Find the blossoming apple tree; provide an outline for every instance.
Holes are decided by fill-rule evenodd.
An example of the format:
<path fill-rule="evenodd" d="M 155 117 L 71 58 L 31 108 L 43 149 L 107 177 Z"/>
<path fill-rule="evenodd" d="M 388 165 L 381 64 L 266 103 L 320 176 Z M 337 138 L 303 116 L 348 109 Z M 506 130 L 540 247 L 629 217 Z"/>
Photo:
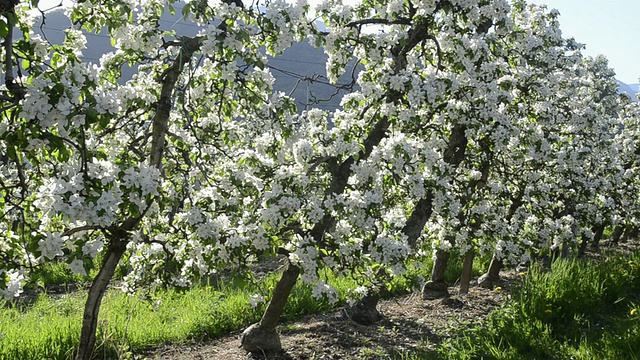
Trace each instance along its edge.
<path fill-rule="evenodd" d="M 616 131 L 615 122 L 617 107 L 615 84 L 610 71 L 600 58 L 593 61 L 582 58 L 573 40 L 564 40 L 560 35 L 556 12 L 518 2 L 513 4 L 511 42 L 503 42 L 492 51 L 499 55 L 501 50 L 507 66 L 498 67 L 499 89 L 508 90 L 498 102 L 503 102 L 496 116 L 466 130 L 466 160 L 459 167 L 459 171 L 475 163 L 475 168 L 466 169 L 470 182 L 465 185 L 462 175 L 455 179 L 447 193 L 457 197 L 460 210 L 454 218 L 437 210 L 427 226 L 436 247 L 434 271 L 431 281 L 426 284 L 423 295 L 430 297 L 447 292 L 443 279 L 450 248 L 464 253 L 477 248 L 482 252 L 495 251 L 494 261 L 487 275 L 496 276 L 496 266 L 503 258 L 512 263 L 526 260 L 526 256 L 557 247 L 562 243 L 575 244 L 581 236 L 585 239 L 611 220 L 610 206 L 600 206 L 612 189 L 611 180 L 617 171 L 615 157 L 612 152 L 611 139 Z M 523 219 L 533 220 L 531 208 L 542 212 L 539 216 L 545 220 L 537 225 L 524 226 Z"/>
<path fill-rule="evenodd" d="M 328 203 L 331 214 L 324 217 L 321 222 L 313 224 L 310 237 L 294 244 L 293 259 L 300 264 L 308 281 L 317 281 L 317 277 L 308 275 L 322 266 L 332 266 L 348 258 L 349 266 L 365 266 L 364 272 L 375 278 L 375 267 L 388 266 L 391 273 L 402 272 L 403 263 L 432 212 L 438 215 L 431 220 L 441 236 L 436 236 L 436 247 L 454 246 L 446 234 L 470 234 L 477 241 L 482 238 L 481 221 L 463 212 L 461 198 L 475 207 L 477 216 L 488 202 L 481 203 L 482 197 L 468 198 L 488 179 L 493 153 L 498 146 L 506 147 L 503 137 L 509 138 L 519 131 L 511 122 L 507 106 L 517 101 L 518 86 L 523 87 L 534 77 L 512 78 L 511 74 L 530 71 L 527 66 L 535 67 L 539 73 L 564 70 L 555 63 L 564 61 L 564 43 L 555 26 L 549 28 L 538 19 L 516 22 L 509 17 L 510 8 L 507 3 L 475 3 L 439 2 L 414 9 L 412 4 L 399 5 L 395 8 L 376 6 L 365 2 L 359 7 L 335 14 L 336 4 L 332 4 L 325 20 L 330 31 L 325 40 L 330 57 L 328 69 L 341 69 L 351 53 L 361 58 L 364 68 L 358 83 L 366 96 L 360 98 L 358 109 L 376 109 L 376 105 L 368 102 L 376 92 L 383 92 L 377 103 L 385 117 L 386 134 L 374 144 L 370 141 L 378 128 L 362 132 L 361 149 L 355 148 L 356 156 L 353 160 L 345 155 L 350 171 L 330 172 L 329 193 L 349 206 L 336 208 L 334 200 Z M 266 344 L 246 339 L 263 326 L 262 322 L 245 333 L 245 348 L 249 350 L 271 348 Z M 385 32 L 370 34 L 362 31 L 363 26 L 372 24 L 385 27 Z M 348 133 L 365 128 L 357 122 L 367 118 L 352 117 L 355 121 L 349 123 Z M 341 131 L 343 112 L 335 115 L 336 132 Z M 262 331 L 260 339 L 274 338 L 275 329 L 269 329 L 271 336 Z M 352 95 L 344 103 L 346 112 L 351 108 Z M 322 152 L 318 159 L 333 160 L 331 155 Z M 531 11 L 521 3 L 517 3 L 519 12 Z M 468 147 L 475 151 L 472 157 L 464 154 Z M 469 247 L 466 237 L 456 243 Z M 361 197 L 368 192 L 377 192 L 378 196 Z M 327 256 L 337 249 L 338 259 Z M 525 31 L 521 28 L 538 29 L 539 33 Z M 383 206 L 378 205 L 380 197 L 386 200 Z M 357 196 L 357 202 L 347 202 Z M 553 19 L 556 14 L 545 15 Z"/>
<path fill-rule="evenodd" d="M 277 95 L 270 97 L 273 79 L 265 68 L 266 58 L 260 47 L 265 46 L 272 52 L 283 51 L 294 39 L 283 24 L 269 20 L 272 12 L 263 13 L 230 1 L 210 4 L 205 1 L 182 4 L 184 17 L 202 29 L 196 36 L 188 37 L 161 27 L 159 20 L 164 11 L 173 11 L 174 1 L 77 1 L 66 12 L 72 23 L 62 44 L 49 44 L 45 37 L 34 34 L 30 8 L 19 6 L 5 10 L 5 89 L 2 125 L 2 226 L 7 236 L 0 241 L 0 254 L 4 259 L 0 286 L 5 296 L 16 296 L 29 270 L 47 261 L 62 259 L 73 272 L 84 273 L 95 257 L 102 257 L 101 266 L 89 289 L 77 359 L 88 359 L 92 357 L 101 299 L 124 252 L 150 260 L 158 252 L 168 253 L 188 266 L 199 266 L 198 258 L 189 256 L 182 248 L 173 249 L 164 239 L 167 231 L 179 231 L 182 221 L 200 224 L 196 214 L 183 214 L 189 202 L 194 201 L 208 208 L 209 222 L 197 229 L 233 249 L 238 244 L 233 226 L 241 222 L 237 216 L 230 225 L 224 213 L 242 204 L 241 191 L 234 182 L 235 170 L 217 164 L 245 139 L 246 133 L 237 129 L 253 128 L 252 119 L 267 122 L 287 121 L 291 103 Z M 85 32 L 108 34 L 116 50 L 103 55 L 99 63 L 85 62 L 81 54 L 86 43 Z M 211 188 L 217 172 L 230 175 L 216 185 L 216 193 L 193 195 L 201 187 Z M 130 79 L 121 78 L 124 65 L 135 68 L 137 73 Z M 166 280 L 184 285 L 184 277 L 176 276 Z M 300 26 L 305 26 L 307 17 L 297 16 Z M 229 261 L 223 254 L 216 254 L 216 260 Z M 14 25 L 22 31 L 20 35 L 13 31 Z"/>

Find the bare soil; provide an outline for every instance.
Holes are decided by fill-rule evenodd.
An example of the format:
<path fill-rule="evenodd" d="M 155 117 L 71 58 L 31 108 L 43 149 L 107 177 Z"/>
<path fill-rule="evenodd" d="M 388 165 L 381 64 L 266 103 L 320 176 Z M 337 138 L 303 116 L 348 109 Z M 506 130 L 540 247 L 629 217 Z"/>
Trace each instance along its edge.
<path fill-rule="evenodd" d="M 163 345 L 141 355 L 145 359 L 184 359 L 188 360 L 203 359 L 242 360 L 251 359 L 314 360 L 329 360 L 396 359 L 409 352 L 417 352 L 427 354 L 435 350 L 436 346 L 446 339 L 455 337 L 461 327 L 474 327 L 484 321 L 490 312 L 505 303 L 509 295 L 509 287 L 519 277 L 514 271 L 502 272 L 503 280 L 500 288 L 491 290 L 473 286 L 466 295 L 453 295 L 447 299 L 423 300 L 420 292 L 381 301 L 379 309 L 385 318 L 372 326 L 364 326 L 347 319 L 344 309 L 339 309 L 331 313 L 308 316 L 299 320 L 281 324 L 279 330 L 284 351 L 278 354 L 247 354 L 240 347 L 239 338 L 241 331 L 232 333 L 225 337 L 205 342 L 177 345 Z M 458 287 L 449 287 L 450 294 L 457 294 Z"/>

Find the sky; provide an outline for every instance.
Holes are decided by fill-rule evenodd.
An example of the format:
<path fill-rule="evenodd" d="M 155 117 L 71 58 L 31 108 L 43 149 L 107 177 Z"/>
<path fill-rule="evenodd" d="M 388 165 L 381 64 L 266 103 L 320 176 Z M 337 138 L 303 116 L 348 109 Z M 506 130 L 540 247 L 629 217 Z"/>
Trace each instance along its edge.
<path fill-rule="evenodd" d="M 640 0 L 528 0 L 528 2 L 538 4 L 545 4 L 551 9 L 556 8 L 560 13 L 560 23 L 564 37 L 574 37 L 577 41 L 586 45 L 585 54 L 593 56 L 603 54 L 608 58 L 610 67 L 614 68 L 617 79 L 629 84 L 640 83 Z M 61 0 L 40 0 L 40 7 L 45 9 L 52 4 L 59 4 Z M 307 0 L 312 4 L 318 0 Z M 355 0 L 345 0 L 345 2 L 352 2 Z"/>

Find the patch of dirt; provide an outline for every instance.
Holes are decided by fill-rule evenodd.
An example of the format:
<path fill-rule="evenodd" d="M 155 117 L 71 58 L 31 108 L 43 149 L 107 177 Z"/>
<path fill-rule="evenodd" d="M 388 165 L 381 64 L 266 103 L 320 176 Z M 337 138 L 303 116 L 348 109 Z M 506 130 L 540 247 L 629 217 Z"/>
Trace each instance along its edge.
<path fill-rule="evenodd" d="M 473 286 L 466 295 L 453 295 L 448 299 L 422 300 L 421 294 L 417 293 L 381 301 L 378 308 L 385 318 L 373 326 L 364 326 L 347 319 L 344 309 L 339 309 L 331 313 L 308 316 L 300 320 L 280 324 L 279 330 L 284 351 L 280 354 L 267 356 L 259 354 L 246 354 L 240 347 L 239 337 L 242 331 L 235 332 L 223 338 L 206 342 L 183 345 L 164 345 L 142 354 L 142 358 L 163 360 L 174 359 L 194 360 L 199 359 L 243 360 L 251 359 L 310 360 L 333 360 L 394 359 L 409 351 L 427 353 L 434 350 L 444 339 L 455 337 L 457 331 L 461 326 L 472 327 L 484 321 L 491 311 L 505 303 L 508 297 L 510 285 L 519 277 L 514 271 L 502 272 L 503 280 L 501 290 L 488 290 Z M 449 287 L 450 294 L 457 294 L 458 287 Z"/>

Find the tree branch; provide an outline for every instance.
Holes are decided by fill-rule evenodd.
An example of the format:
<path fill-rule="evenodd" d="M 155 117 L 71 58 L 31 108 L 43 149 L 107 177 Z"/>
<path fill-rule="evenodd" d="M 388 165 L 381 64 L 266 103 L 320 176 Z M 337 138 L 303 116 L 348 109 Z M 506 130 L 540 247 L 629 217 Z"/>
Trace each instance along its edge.
<path fill-rule="evenodd" d="M 386 25 L 411 25 L 411 20 L 402 18 L 394 20 L 378 19 L 363 19 L 350 22 L 345 26 L 350 27 L 354 27 L 358 26 L 375 24 Z"/>
<path fill-rule="evenodd" d="M 62 236 L 70 236 L 75 234 L 76 233 L 84 231 L 101 230 L 102 228 L 103 227 L 92 225 L 84 225 L 86 226 L 82 226 L 66 230 L 62 233 Z"/>

